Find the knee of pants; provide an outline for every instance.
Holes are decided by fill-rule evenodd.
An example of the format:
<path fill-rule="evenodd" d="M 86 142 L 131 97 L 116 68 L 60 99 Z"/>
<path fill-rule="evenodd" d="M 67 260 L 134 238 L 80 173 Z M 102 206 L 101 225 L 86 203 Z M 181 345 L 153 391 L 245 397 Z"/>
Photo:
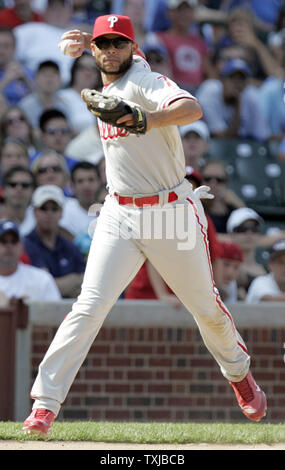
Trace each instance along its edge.
<path fill-rule="evenodd" d="M 205 293 L 201 295 L 197 295 L 196 299 L 192 303 L 190 310 L 194 317 L 197 317 L 205 323 L 209 324 L 216 324 L 223 323 L 227 318 L 229 314 L 218 293 L 216 295 L 213 293 Z"/>
<path fill-rule="evenodd" d="M 100 318 L 104 319 L 109 312 L 113 305 L 115 300 L 113 299 L 108 299 L 100 297 L 94 294 L 87 297 L 89 298 L 79 296 L 77 300 L 74 304 L 72 308 L 72 313 L 77 313 L 84 316 L 88 316 L 98 320 Z"/>

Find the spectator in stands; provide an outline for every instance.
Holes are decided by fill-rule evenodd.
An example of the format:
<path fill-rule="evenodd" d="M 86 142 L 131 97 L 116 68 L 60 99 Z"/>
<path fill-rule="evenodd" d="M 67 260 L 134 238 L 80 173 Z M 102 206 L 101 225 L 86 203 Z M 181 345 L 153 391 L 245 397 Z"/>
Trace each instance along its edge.
<path fill-rule="evenodd" d="M 271 53 L 269 49 L 258 36 L 255 26 L 254 15 L 250 12 L 248 8 L 237 7 L 237 8 L 232 9 L 228 16 L 228 31 L 225 37 L 221 39 L 221 40 L 217 47 L 220 48 L 227 47 L 231 45 L 239 45 L 246 49 L 248 55 L 250 68 L 251 68 L 251 76 L 255 79 L 255 83 L 260 85 L 264 79 L 270 76 L 280 76 L 281 70 L 278 62 Z"/>
<path fill-rule="evenodd" d="M 146 0 L 124 0 L 122 6 L 122 14 L 130 17 L 132 21 L 134 28 L 136 40 L 140 46 L 145 42 L 145 35 L 146 33 L 144 23 L 144 17 L 146 13 Z"/>
<path fill-rule="evenodd" d="M 254 0 L 230 0 L 229 5 L 226 1 L 222 7 L 229 11 L 240 7 L 252 13 L 258 31 L 265 32 L 271 31 L 273 29 L 276 22 L 279 14 L 283 6 L 283 0 L 275 0 L 273 3 L 271 0 L 262 2 Z"/>
<path fill-rule="evenodd" d="M 174 81 L 182 87 L 193 93 L 207 76 L 212 74 L 212 66 L 209 57 L 209 52 L 205 41 L 198 31 L 194 21 L 195 10 L 198 4 L 197 0 L 168 0 L 167 3 L 169 16 L 171 21 L 171 25 L 169 29 L 165 31 L 160 31 L 148 36 L 148 40 L 161 42 L 167 50 L 169 54 L 172 70 L 172 74 Z"/>
<path fill-rule="evenodd" d="M 210 134 L 207 125 L 202 121 L 196 121 L 196 122 L 179 127 L 185 158 L 186 166 L 190 166 L 200 173 L 207 160 L 207 151 L 208 153 Z"/>
<path fill-rule="evenodd" d="M 93 124 L 82 131 L 77 135 L 73 137 L 66 147 L 66 152 L 69 157 L 77 160 L 78 161 L 89 161 L 96 165 L 101 158 L 103 154 L 103 150 L 101 141 L 98 129 L 97 120 L 95 120 L 94 124 Z"/>
<path fill-rule="evenodd" d="M 205 200 L 204 203 L 205 209 L 212 219 L 216 229 L 219 234 L 223 234 L 227 232 L 227 226 L 226 228 L 227 221 L 232 211 L 245 205 L 241 199 L 228 187 L 228 177 L 225 163 L 220 160 L 209 160 L 203 168 L 202 171 L 202 179 L 203 183 L 211 187 L 211 193 L 215 196 L 214 199 Z"/>
<path fill-rule="evenodd" d="M 166 49 L 162 44 L 158 44 L 150 42 L 150 43 L 147 42 L 142 45 L 142 50 L 145 55 L 147 61 L 150 66 L 152 71 L 159 73 L 171 79 L 172 78 L 172 72 L 170 60 L 169 55 Z"/>
<path fill-rule="evenodd" d="M 62 189 L 65 195 L 62 216 L 59 223 L 60 227 L 60 234 L 73 242 L 74 236 L 67 228 L 66 230 L 64 221 L 72 219 L 74 207 L 74 192 L 71 184 L 70 173 L 65 162 L 63 157 L 54 151 L 50 150 L 45 150 L 41 155 L 41 157 L 37 158 L 31 168 L 35 176 L 37 186 L 50 185 L 55 185 Z"/>
<path fill-rule="evenodd" d="M 15 36 L 12 30 L 7 27 L 0 27 L 0 91 L 5 97 L 9 105 L 16 105 L 23 97 L 28 95 L 33 90 L 34 84 L 34 78 L 32 72 L 22 64 L 20 60 L 15 58 L 16 42 Z"/>
<path fill-rule="evenodd" d="M 37 186 L 51 184 L 59 186 L 64 192 L 66 196 L 72 196 L 70 185 L 70 173 L 65 162 L 63 156 L 52 150 L 47 150 L 42 152 L 40 157 L 35 160 L 31 168 L 35 176 Z"/>
<path fill-rule="evenodd" d="M 71 24 L 72 4 L 70 0 L 47 0 L 46 8 L 43 14 L 44 22 L 30 22 L 21 25 L 14 28 L 14 33 L 16 37 L 16 55 L 19 60 L 35 74 L 39 64 L 43 61 L 52 59 L 59 65 L 62 81 L 65 85 L 70 79 L 70 68 L 73 63 L 73 58 L 63 55 L 58 47 L 62 34 L 68 30 L 74 29 L 74 25 Z"/>
<path fill-rule="evenodd" d="M 11 7 L 7 7 L 0 10 L 0 26 L 3 27 L 15 28 L 15 27 L 28 22 L 39 22 L 43 21 L 42 15 L 35 11 L 33 9 L 31 5 L 31 0 L 14 0 L 14 5 Z"/>
<path fill-rule="evenodd" d="M 261 106 L 259 96 L 258 89 L 248 84 L 248 78 L 251 72 L 246 62 L 240 59 L 234 59 L 228 61 L 222 70 L 220 79 L 208 79 L 200 86 L 197 92 L 197 97 L 203 109 L 203 117 L 209 128 L 212 137 L 221 138 L 247 138 L 262 141 L 270 137 L 270 130 Z"/>
<path fill-rule="evenodd" d="M 59 222 L 62 216 L 62 210 L 64 203 L 64 193 L 58 186 L 52 185 L 45 185 L 37 188 L 33 195 L 32 203 L 36 220 L 36 225 L 34 230 L 25 237 L 24 242 L 25 249 L 31 261 L 32 265 L 42 268 L 47 269 L 54 278 L 60 291 L 62 296 L 66 298 L 74 298 L 79 294 L 85 267 L 85 260 L 77 248 L 72 242 L 63 237 L 59 233 Z"/>
<path fill-rule="evenodd" d="M 11 168 L 15 166 L 23 166 L 29 169 L 30 165 L 30 159 L 29 155 L 28 150 L 25 144 L 19 139 L 11 137 L 7 137 L 2 143 L 0 154 L 0 172 L 1 176 L 7 172 Z"/>
<path fill-rule="evenodd" d="M 98 69 L 95 64 L 93 56 L 89 52 L 84 52 L 79 58 L 75 59 L 71 69 L 71 80 L 68 87 L 59 91 L 59 95 L 66 106 L 66 114 L 69 118 L 70 123 L 75 133 L 78 133 L 87 127 L 93 125 L 96 121 L 95 117 L 87 108 L 85 103 L 81 97 L 81 92 L 83 88 L 96 89 L 102 88 L 102 83 Z"/>
<path fill-rule="evenodd" d="M 73 135 L 68 119 L 64 113 L 57 109 L 53 108 L 45 111 L 41 114 L 39 121 L 39 125 L 41 132 L 41 139 L 44 149 L 54 150 L 59 154 L 64 156 L 65 161 L 69 170 L 69 172 L 77 162 L 76 160 L 69 157 L 66 153 L 66 148 L 68 144 L 71 140 Z M 36 155 L 35 154 L 35 158 L 39 157 L 40 153 Z"/>
<path fill-rule="evenodd" d="M 85 87 L 89 87 L 100 91 L 102 88 L 102 82 L 100 77 L 96 71 L 96 77 L 94 82 L 94 63 L 91 65 L 90 56 L 86 53 L 78 59 L 74 61 L 72 72 L 73 79 L 71 81 L 70 87 L 62 91 L 64 98 L 70 101 L 70 111 L 68 115 L 74 116 L 74 121 L 71 122 L 78 134 L 73 137 L 66 147 L 66 152 L 70 157 L 79 161 L 89 161 L 94 164 L 97 164 L 103 153 L 101 141 L 98 130 L 97 119 L 88 111 L 79 94 L 81 89 Z M 85 125 L 79 124 L 79 118 Z M 76 109 L 73 104 L 77 102 Z M 71 88 L 74 81 L 74 89 Z M 82 126 L 82 130 L 78 129 Z M 74 103 L 72 98 L 74 98 Z"/>
<path fill-rule="evenodd" d="M 267 40 L 267 44 L 269 48 L 273 53 L 280 66 L 284 68 L 284 55 L 285 33 L 285 7 L 283 4 L 283 7 L 279 13 L 274 29 L 268 34 Z"/>
<path fill-rule="evenodd" d="M 87 33 L 87 31 L 92 32 L 92 28 L 94 23 L 94 20 L 98 14 L 103 15 L 104 10 L 102 7 L 105 2 L 101 0 L 99 3 L 88 0 L 73 0 L 72 5 L 73 7 L 71 21 L 74 28 L 79 29 L 84 29 Z M 98 7 L 103 10 L 99 14 Z"/>
<path fill-rule="evenodd" d="M 48 60 L 40 63 L 36 72 L 35 81 L 35 85 L 36 89 L 34 93 L 31 93 L 19 102 L 19 106 L 24 112 L 29 120 L 30 124 L 35 128 L 39 128 L 39 118 L 44 111 L 51 108 L 56 108 L 66 113 L 67 111 L 67 106 L 61 97 L 58 91 L 62 85 L 60 75 L 59 67 L 55 61 Z"/>
<path fill-rule="evenodd" d="M 269 266 L 269 274 L 258 276 L 252 282 L 249 288 L 246 298 L 246 303 L 256 303 L 262 301 L 270 301 L 285 302 L 285 238 L 275 243 L 270 249 Z"/>
<path fill-rule="evenodd" d="M 31 301 L 56 301 L 61 299 L 60 293 L 52 276 L 44 270 L 25 264 L 21 262 L 21 257 L 23 246 L 21 241 L 19 229 L 13 221 L 3 219 L 0 223 L 0 292 L 2 295 L 2 305 L 3 303 L 3 296 L 7 301 L 13 297 Z"/>
<path fill-rule="evenodd" d="M 285 92 L 284 87 L 284 79 L 279 79 L 272 77 L 265 81 L 259 89 L 260 99 L 261 104 L 263 112 L 266 118 L 270 128 L 271 138 L 282 139 L 285 127 L 285 111 L 284 96 Z M 284 43 L 285 46 L 285 40 Z M 284 63 L 285 66 L 285 60 Z M 284 76 L 285 79 L 285 73 Z"/>
<path fill-rule="evenodd" d="M 101 181 L 98 172 L 97 167 L 91 163 L 82 161 L 76 164 L 71 171 L 71 178 L 74 194 L 75 197 L 70 200 L 68 209 L 64 214 L 61 224 L 65 228 L 76 237 L 88 233 L 89 226 L 96 216 L 96 209 L 93 216 L 89 214 L 90 210 L 92 213 L 92 206 L 97 203 L 97 195 L 101 185 Z"/>
<path fill-rule="evenodd" d="M 32 196 L 35 186 L 35 181 L 34 176 L 30 169 L 20 166 L 16 166 L 7 171 L 3 176 L 2 187 L 2 194 L 4 201 L 0 207 L 0 218 L 11 220 L 18 224 L 21 235 L 26 235 L 29 231 L 33 229 L 35 222 L 33 211 L 30 205 Z"/>
<path fill-rule="evenodd" d="M 285 114 L 284 97 L 285 91 L 284 86 L 285 74 L 284 69 L 285 71 L 285 9 L 284 7 L 282 20 L 283 24 L 282 41 L 280 48 L 280 52 L 278 55 L 278 59 L 282 72 L 280 78 L 270 77 L 264 82 L 260 88 L 260 97 L 262 106 L 271 131 L 272 137 L 279 139 L 283 139 L 285 131 Z"/>
<path fill-rule="evenodd" d="M 31 161 L 39 148 L 39 140 L 36 134 L 34 129 L 29 122 L 24 112 L 17 106 L 10 106 L 7 110 L 2 116 L 0 123 L 0 137 L 2 140 L 8 137 L 17 138 L 21 140 L 27 147 Z"/>
<path fill-rule="evenodd" d="M 232 44 L 218 49 L 212 53 L 212 61 L 214 65 L 215 69 L 215 77 L 210 78 L 220 78 L 221 72 L 226 64 L 230 60 L 241 59 L 249 65 L 251 57 L 248 49 L 238 44 Z"/>
<path fill-rule="evenodd" d="M 238 286 L 237 281 L 239 277 L 241 265 L 243 261 L 243 253 L 240 247 L 234 243 L 228 242 L 221 242 L 221 247 L 222 255 L 221 253 L 222 271 L 222 283 L 219 287 L 219 291 L 223 301 L 227 303 L 234 303 L 239 300 L 238 291 Z"/>
<path fill-rule="evenodd" d="M 259 245 L 259 239 L 261 235 L 263 220 L 256 211 L 246 207 L 242 207 L 233 211 L 230 216 L 227 222 L 227 231 L 230 236 L 231 241 L 239 246 L 243 253 L 243 262 L 240 269 L 240 274 L 238 279 L 238 283 L 240 299 L 243 301 L 251 283 L 257 276 L 266 274 L 266 270 L 264 266 L 256 262 L 256 249 Z"/>

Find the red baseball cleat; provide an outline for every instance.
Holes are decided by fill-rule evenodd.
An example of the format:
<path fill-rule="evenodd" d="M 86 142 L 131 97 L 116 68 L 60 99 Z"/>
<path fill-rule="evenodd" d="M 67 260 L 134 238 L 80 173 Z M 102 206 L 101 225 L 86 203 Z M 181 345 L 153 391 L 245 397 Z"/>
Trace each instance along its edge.
<path fill-rule="evenodd" d="M 243 380 L 239 382 L 229 382 L 232 387 L 233 387 L 238 403 L 241 408 L 243 413 L 250 419 L 254 421 L 258 421 L 266 415 L 267 404 L 266 397 L 263 391 L 258 386 L 253 378 L 251 373 L 249 372 Z"/>
<path fill-rule="evenodd" d="M 23 428 L 26 434 L 35 434 L 43 437 L 47 436 L 50 430 L 55 419 L 55 415 L 52 411 L 45 409 L 38 408 L 33 410 L 29 417 L 25 420 Z"/>

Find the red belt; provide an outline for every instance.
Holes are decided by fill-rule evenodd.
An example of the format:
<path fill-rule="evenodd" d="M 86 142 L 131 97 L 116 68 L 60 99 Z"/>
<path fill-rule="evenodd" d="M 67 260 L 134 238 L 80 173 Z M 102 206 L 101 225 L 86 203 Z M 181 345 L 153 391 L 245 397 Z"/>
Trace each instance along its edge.
<path fill-rule="evenodd" d="M 151 205 L 149 206 L 155 205 L 159 203 L 159 195 L 148 196 L 142 197 L 137 197 L 137 198 L 121 196 L 116 193 L 114 193 L 114 195 L 120 205 L 133 205 L 137 207 L 141 207 L 145 205 Z M 173 191 L 168 194 L 168 201 L 169 203 L 177 200 L 178 198 L 177 194 Z"/>

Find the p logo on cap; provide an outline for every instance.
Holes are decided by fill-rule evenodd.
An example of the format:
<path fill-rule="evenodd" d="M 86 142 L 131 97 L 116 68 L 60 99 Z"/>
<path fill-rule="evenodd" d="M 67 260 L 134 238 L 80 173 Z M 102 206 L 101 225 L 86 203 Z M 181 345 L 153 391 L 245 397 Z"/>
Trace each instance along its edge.
<path fill-rule="evenodd" d="M 114 16 L 110 16 L 108 19 L 108 21 L 110 24 L 110 28 L 114 28 L 114 25 L 117 21 L 118 23 L 118 17 Z"/>
<path fill-rule="evenodd" d="M 94 23 L 92 41 L 101 36 L 110 34 L 114 34 L 125 37 L 133 42 L 135 39 L 135 35 L 133 26 L 131 20 L 128 16 L 120 15 L 104 15 L 96 18 Z"/>

